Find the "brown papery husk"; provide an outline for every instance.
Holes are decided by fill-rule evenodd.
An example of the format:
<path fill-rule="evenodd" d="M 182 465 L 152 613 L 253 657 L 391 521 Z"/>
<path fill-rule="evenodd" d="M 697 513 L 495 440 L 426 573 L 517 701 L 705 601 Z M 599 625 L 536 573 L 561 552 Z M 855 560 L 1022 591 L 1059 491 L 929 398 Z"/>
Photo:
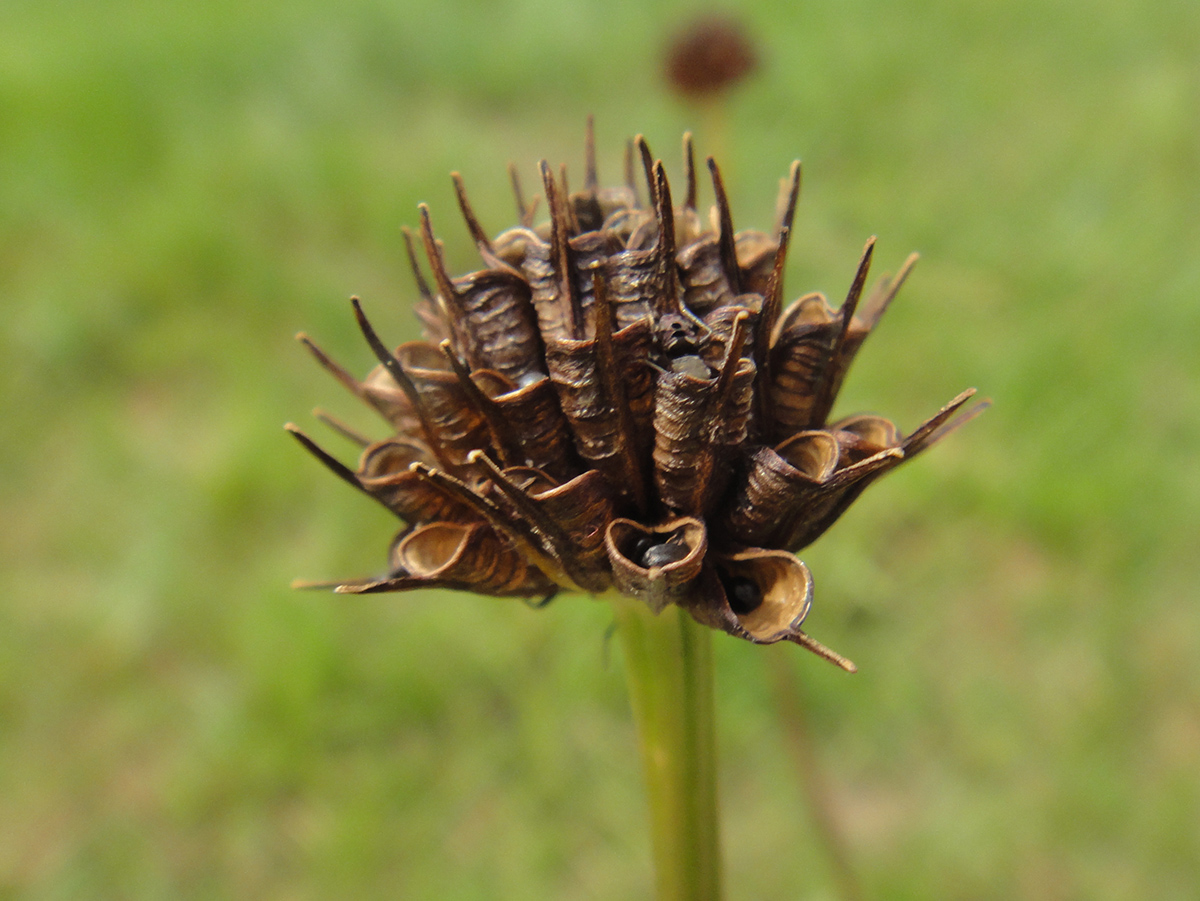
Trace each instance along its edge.
<path fill-rule="evenodd" d="M 736 292 L 722 264 L 718 236 L 708 232 L 690 243 L 682 244 L 677 255 L 684 302 L 688 309 L 701 318 L 706 318 L 713 310 L 733 304 Z"/>
<path fill-rule="evenodd" d="M 789 521 L 787 531 L 779 533 L 779 544 L 794 553 L 809 545 L 827 531 L 871 482 L 905 460 L 903 449 L 894 447 L 884 449 L 851 465 L 837 470 L 805 504 L 803 514 Z"/>
<path fill-rule="evenodd" d="M 611 336 L 620 396 L 610 397 L 605 390 L 605 382 L 598 371 L 596 340 L 548 342 L 546 349 L 546 360 L 562 411 L 568 422 L 576 449 L 581 457 L 606 474 L 613 487 L 624 494 L 630 478 L 626 459 L 645 460 L 654 398 L 654 372 L 648 361 L 652 338 L 648 322 L 639 320 Z M 619 404 L 627 406 L 631 435 L 622 430 Z"/>
<path fill-rule="evenodd" d="M 461 336 L 462 346 L 459 350 L 473 369 L 494 369 L 518 384 L 522 384 L 531 376 L 544 373 L 541 367 L 541 339 L 528 285 L 517 273 L 498 269 L 487 269 L 453 281 L 456 295 L 448 304 L 459 320 L 451 333 Z"/>
<path fill-rule="evenodd" d="M 384 366 L 380 365 L 373 368 L 361 384 L 361 395 L 366 402 L 376 409 L 398 434 L 416 436 L 421 434 L 420 423 L 411 403 Z"/>
<path fill-rule="evenodd" d="M 735 481 L 722 514 L 722 532 L 741 545 L 754 547 L 777 546 L 782 536 L 789 535 L 835 470 L 839 459 L 839 446 L 833 435 L 822 431 L 801 432 L 776 449 L 758 448 Z"/>
<path fill-rule="evenodd" d="M 501 260 L 510 266 L 519 267 L 524 267 L 530 243 L 534 242 L 545 243 L 542 239 L 533 229 L 523 226 L 519 226 L 507 229 L 492 240 L 492 252 Z M 527 282 L 529 273 L 524 271 Z"/>
<path fill-rule="evenodd" d="M 752 359 L 755 345 L 755 336 L 762 304 L 762 297 L 754 294 L 744 294 L 731 299 L 730 304 L 710 310 L 704 317 L 703 321 L 709 332 L 700 354 L 707 364 L 715 369 L 720 367 L 726 355 L 728 343 L 733 337 L 735 323 L 739 316 L 744 316 L 745 340 L 742 352 L 744 358 Z"/>
<path fill-rule="evenodd" d="M 593 337 L 594 329 L 588 328 L 588 324 L 594 321 L 592 309 L 594 302 L 593 279 L 592 273 L 594 268 L 602 268 L 612 255 L 624 249 L 618 236 L 608 231 L 589 231 L 573 237 L 568 241 L 571 264 L 573 269 L 572 276 L 583 316 L 583 324 L 584 334 L 577 337 Z"/>
<path fill-rule="evenodd" d="M 768 438 L 773 441 L 780 441 L 798 432 L 822 426 L 813 419 L 819 403 L 818 390 L 841 329 L 840 320 L 821 294 L 810 294 L 797 300 L 784 311 L 771 345 L 770 358 L 772 381 L 769 387 L 773 422 L 769 424 Z"/>
<path fill-rule="evenodd" d="M 388 439 L 368 446 L 363 452 L 358 469 L 358 478 L 362 487 L 403 520 L 414 525 L 437 521 L 465 523 L 479 520 L 478 513 L 460 501 L 448 495 L 407 468 L 414 462 L 432 463 L 431 456 L 427 448 L 417 442 L 400 439 Z"/>
<path fill-rule="evenodd" d="M 602 272 L 617 329 L 622 330 L 636 322 L 653 319 L 661 297 L 667 287 L 660 263 L 660 252 L 656 243 L 646 248 L 624 250 L 610 256 L 605 262 Z"/>
<path fill-rule="evenodd" d="M 497 487 L 493 485 L 491 496 L 515 517 L 524 518 L 537 533 L 553 532 L 544 544 L 544 551 L 559 562 L 567 576 L 579 587 L 591 593 L 602 593 L 610 586 L 611 580 L 604 538 L 608 525 L 614 514 L 613 497 L 616 493 L 598 470 L 590 470 L 560 485 L 543 471 L 525 467 L 514 467 L 502 471 L 510 483 L 522 491 L 539 516 L 532 520 Z"/>
<path fill-rule="evenodd" d="M 749 230 L 738 233 L 735 237 L 736 256 L 740 272 L 742 291 L 756 293 L 765 297 L 770 289 L 771 277 L 779 247 L 778 239 L 760 231 Z"/>
<path fill-rule="evenodd" d="M 579 471 L 580 467 L 569 425 L 560 408 L 557 393 L 549 378 L 540 378 L 524 386 L 490 395 L 490 400 L 498 409 L 503 430 L 501 437 L 507 447 L 519 455 L 519 464 L 543 470 L 556 480 L 564 481 Z"/>
<path fill-rule="evenodd" d="M 468 585 L 473 592 L 496 595 L 532 595 L 544 590 L 552 590 L 553 586 L 537 568 L 532 566 L 503 538 L 488 525 L 481 523 L 463 524 L 441 522 L 419 526 L 403 534 L 393 550 L 393 577 L 407 577 L 417 579 L 427 585 Z"/>
<path fill-rule="evenodd" d="M 554 247 L 541 236 L 530 231 L 525 238 L 522 269 L 530 287 L 531 299 L 537 318 L 538 329 L 544 345 L 574 337 L 573 317 L 569 298 L 564 296 L 562 280 L 554 254 Z"/>
<path fill-rule="evenodd" d="M 655 394 L 654 429 L 654 483 L 659 501 L 671 510 L 689 515 L 703 515 L 713 498 L 720 495 L 728 476 L 729 467 L 721 466 L 727 449 L 739 446 L 745 439 L 753 397 L 754 365 L 744 358 L 737 361 L 729 392 L 725 398 L 714 398 L 719 376 L 700 378 L 684 372 L 664 372 L 659 377 Z"/>
<path fill-rule="evenodd" d="M 416 390 L 421 414 L 427 421 L 441 451 L 456 465 L 463 465 L 471 450 L 491 447 L 491 435 L 484 417 L 471 402 L 457 375 L 452 371 L 440 350 L 424 342 L 409 342 L 397 348 L 395 354 Z"/>
<path fill-rule="evenodd" d="M 700 520 L 690 517 L 679 517 L 651 526 L 622 518 L 611 520 L 605 534 L 605 545 L 615 587 L 624 594 L 642 600 L 657 614 L 669 603 L 680 603 L 690 596 L 692 586 L 700 574 L 708 546 L 706 528 Z M 648 540 L 654 544 L 667 543 L 678 544 L 687 550 L 686 557 L 662 567 L 643 567 L 627 555 L 639 540 Z"/>
<path fill-rule="evenodd" d="M 840 421 L 832 433 L 838 441 L 841 461 L 850 461 L 850 465 L 841 465 L 826 484 L 817 502 L 810 506 L 810 516 L 795 527 L 784 543 L 784 547 L 794 552 L 806 546 L 826 531 L 870 483 L 905 460 L 910 459 L 934 444 L 958 424 L 969 420 L 987 407 L 986 401 L 959 415 L 964 405 L 975 393 L 973 388 L 960 394 L 907 437 L 903 437 L 891 421 L 878 416 L 860 415 Z"/>
<path fill-rule="evenodd" d="M 717 556 L 716 567 L 728 576 L 748 579 L 756 585 L 762 597 L 762 603 L 753 611 L 743 614 L 734 614 L 745 638 L 758 644 L 770 644 L 790 638 L 800 633 L 800 627 L 811 607 L 813 591 L 812 577 L 806 565 L 789 552 L 755 548 Z"/>

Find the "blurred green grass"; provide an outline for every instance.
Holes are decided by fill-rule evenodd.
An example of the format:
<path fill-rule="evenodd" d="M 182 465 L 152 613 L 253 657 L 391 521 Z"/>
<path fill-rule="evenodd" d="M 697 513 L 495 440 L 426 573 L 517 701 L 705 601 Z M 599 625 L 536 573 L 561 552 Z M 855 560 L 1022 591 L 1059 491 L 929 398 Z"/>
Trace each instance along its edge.
<path fill-rule="evenodd" d="M 360 371 L 371 365 L 344 299 L 357 292 L 391 341 L 416 332 L 399 231 L 428 200 L 455 270 L 473 265 L 446 173 L 461 170 L 485 226 L 496 232 L 512 218 L 504 165 L 566 160 L 579 170 L 584 116 L 596 114 L 603 174 L 616 175 L 623 138 L 642 131 L 672 170 L 684 128 L 723 160 L 739 227 L 768 227 L 777 180 L 800 155 L 806 179 L 788 276 L 789 291 L 844 292 L 864 238 L 878 233 L 881 271 L 917 248 L 924 258 L 848 381 L 841 408 L 880 410 L 909 428 L 967 384 L 994 397 L 995 409 L 926 457 L 881 483 L 806 558 L 818 580 L 813 632 L 860 663 L 853 680 L 797 652 L 716 640 L 729 898 L 832 898 L 764 661 L 781 653 L 798 680 L 852 858 L 871 898 L 1190 898 L 1200 880 L 1200 610 L 1196 602 L 1200 429 L 1200 11 L 1189 2 L 752 2 L 743 13 L 762 45 L 763 71 L 733 97 L 721 128 L 665 95 L 657 74 L 661 41 L 691 10 L 685 3 L 212 3 L 176 8 L 133 1 L 9 3 L 0 8 L 0 278 L 5 436 L 0 464 L 0 896 L 30 898 L 644 898 L 651 880 L 634 741 L 604 607 L 570 598 L 543 609 L 441 593 L 354 601 L 288 590 L 289 579 L 369 572 L 379 566 L 392 523 L 305 459 L 278 427 L 317 403 L 373 427 L 291 340 L 303 328 Z"/>

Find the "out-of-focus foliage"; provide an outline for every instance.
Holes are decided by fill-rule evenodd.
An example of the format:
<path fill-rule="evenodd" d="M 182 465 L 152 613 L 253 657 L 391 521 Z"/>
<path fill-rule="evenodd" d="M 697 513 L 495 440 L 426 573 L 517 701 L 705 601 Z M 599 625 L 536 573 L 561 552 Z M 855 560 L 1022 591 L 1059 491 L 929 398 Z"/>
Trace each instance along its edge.
<path fill-rule="evenodd" d="M 566 597 L 545 610 L 445 593 L 354 600 L 288 590 L 288 580 L 374 570 L 389 517 L 318 470 L 278 428 L 317 402 L 367 430 L 374 424 L 290 339 L 302 327 L 363 373 L 370 365 L 344 298 L 358 292 L 392 340 L 416 333 L 399 229 L 428 200 L 456 272 L 474 265 L 447 174 L 460 169 L 486 228 L 513 220 L 504 165 L 514 159 L 531 185 L 539 156 L 581 169 L 584 116 L 595 112 L 603 174 L 618 178 L 622 140 L 639 130 L 669 163 L 685 127 L 722 160 L 738 227 L 770 228 L 777 181 L 795 155 L 806 163 L 786 293 L 844 293 L 864 238 L 878 233 L 877 266 L 894 269 L 913 248 L 924 258 L 848 380 L 842 409 L 884 409 L 906 428 L 967 383 L 995 398 L 988 415 L 873 490 L 805 558 L 821 576 L 812 627 L 861 666 L 851 678 L 796 650 L 716 641 L 729 898 L 830 898 L 764 660 L 781 653 L 803 689 L 820 762 L 870 898 L 1187 898 L 1200 880 L 1200 605 L 1195 598 L 1200 501 L 1200 112 L 1200 10 L 1188 2 L 761 2 L 744 5 L 747 27 L 760 41 L 761 69 L 717 111 L 683 108 L 661 86 L 661 46 L 689 11 L 679 3 L 500 4 L 16 2 L 0 6 L 0 354 L 0 504 L 0 892 L 27 898 L 641 898 L 651 878 L 634 741 L 604 606 Z"/>

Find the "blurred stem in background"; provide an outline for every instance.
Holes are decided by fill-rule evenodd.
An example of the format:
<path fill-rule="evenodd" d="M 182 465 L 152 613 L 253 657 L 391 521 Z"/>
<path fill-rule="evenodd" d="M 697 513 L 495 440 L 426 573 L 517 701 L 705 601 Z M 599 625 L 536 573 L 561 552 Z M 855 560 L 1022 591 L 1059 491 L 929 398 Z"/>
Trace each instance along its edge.
<path fill-rule="evenodd" d="M 715 901 L 722 896 L 716 775 L 713 673 L 710 630 L 695 623 L 686 611 L 672 604 L 656 616 L 641 602 L 620 596 L 612 598 L 618 633 L 624 652 L 629 688 L 647 786 L 658 901 Z"/>
<path fill-rule="evenodd" d="M 834 806 L 812 737 L 804 694 L 789 660 L 784 656 L 793 649 L 783 643 L 768 650 L 768 666 L 774 689 L 775 701 L 784 725 L 789 751 L 792 755 L 814 832 L 826 856 L 832 877 L 842 901 L 860 901 L 864 896 L 850 860 L 849 850 L 834 811 Z"/>

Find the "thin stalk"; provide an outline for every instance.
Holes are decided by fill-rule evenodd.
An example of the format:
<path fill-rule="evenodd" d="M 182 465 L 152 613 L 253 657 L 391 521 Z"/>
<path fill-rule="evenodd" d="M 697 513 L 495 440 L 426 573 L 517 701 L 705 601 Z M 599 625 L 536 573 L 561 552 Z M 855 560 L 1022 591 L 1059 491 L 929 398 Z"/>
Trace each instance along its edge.
<path fill-rule="evenodd" d="M 658 901 L 718 901 L 722 897 L 717 798 L 711 630 L 699 625 L 681 608 L 671 604 L 656 617 L 643 603 L 625 597 L 613 597 L 617 631 L 624 653 L 632 707 L 639 738 L 648 796 Z"/>
<path fill-rule="evenodd" d="M 778 651 L 790 649 L 772 648 L 768 653 L 768 664 L 775 690 L 776 700 L 782 715 L 789 749 L 792 753 L 815 833 L 825 851 L 832 878 L 842 901 L 862 901 L 864 896 L 852 863 L 848 845 L 838 823 L 828 783 L 824 776 L 811 734 L 804 696 L 789 661 Z"/>

